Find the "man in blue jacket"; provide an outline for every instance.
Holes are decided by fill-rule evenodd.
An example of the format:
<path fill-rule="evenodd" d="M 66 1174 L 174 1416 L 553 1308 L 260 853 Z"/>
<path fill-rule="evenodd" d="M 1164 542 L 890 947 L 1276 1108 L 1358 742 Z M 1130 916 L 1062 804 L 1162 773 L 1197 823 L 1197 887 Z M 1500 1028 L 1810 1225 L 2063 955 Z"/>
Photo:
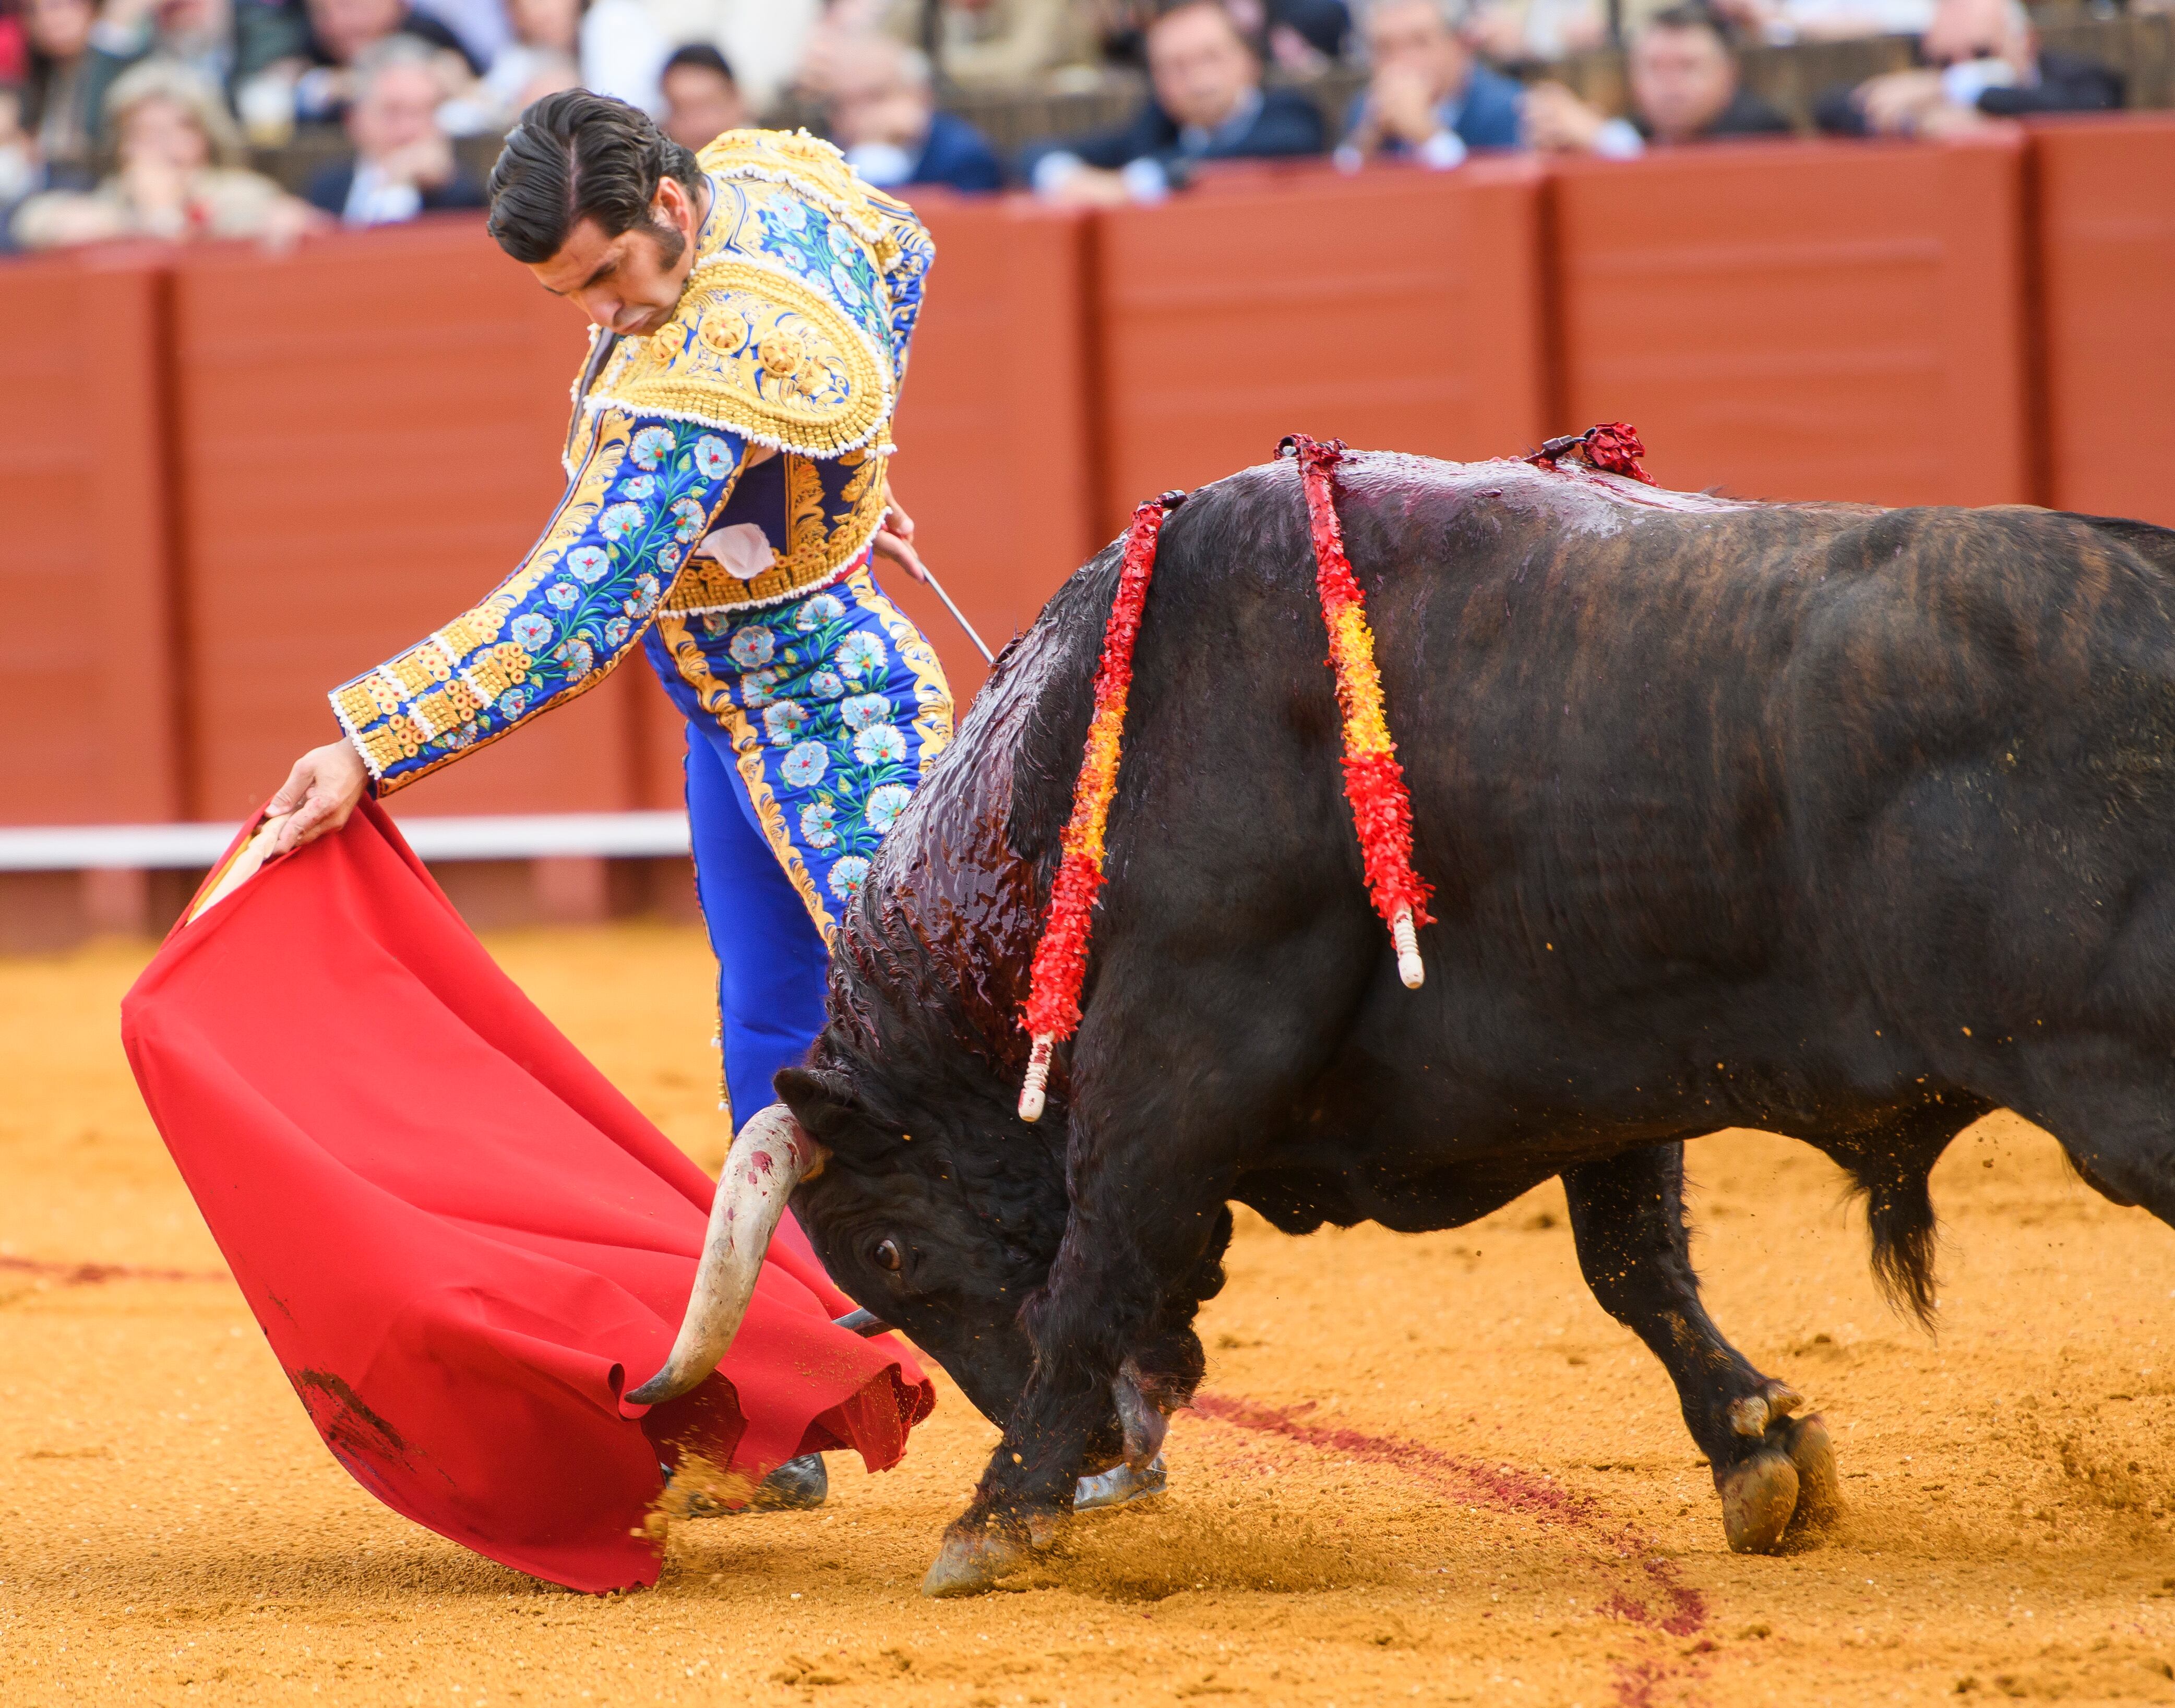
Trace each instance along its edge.
<path fill-rule="evenodd" d="M 1117 131 L 1029 149 L 1022 168 L 1038 194 L 1069 205 L 1104 205 L 1159 200 L 1185 181 L 1196 164 L 1217 160 L 1314 155 L 1323 152 L 1325 139 L 1320 113 L 1307 96 L 1290 89 L 1264 89 L 1260 55 L 1218 0 L 1185 0 L 1162 13 L 1148 27 L 1145 42 L 1153 96 L 1131 122 Z"/>
<path fill-rule="evenodd" d="M 1523 92 L 1519 83 L 1478 62 L 1459 32 L 1462 0 L 1377 0 L 1366 14 L 1365 34 L 1373 73 L 1368 88 L 1354 104 L 1339 161 L 1352 163 L 1373 155 L 1410 156 L 1435 169 L 1456 166 L 1471 152 L 1516 149 L 1523 144 Z"/>
<path fill-rule="evenodd" d="M 862 178 L 884 190 L 934 184 L 968 192 L 995 191 L 1002 187 L 1002 165 L 985 137 L 968 120 L 937 110 L 926 57 L 886 35 L 873 34 L 849 39 L 838 50 L 827 83 L 827 132 Z"/>

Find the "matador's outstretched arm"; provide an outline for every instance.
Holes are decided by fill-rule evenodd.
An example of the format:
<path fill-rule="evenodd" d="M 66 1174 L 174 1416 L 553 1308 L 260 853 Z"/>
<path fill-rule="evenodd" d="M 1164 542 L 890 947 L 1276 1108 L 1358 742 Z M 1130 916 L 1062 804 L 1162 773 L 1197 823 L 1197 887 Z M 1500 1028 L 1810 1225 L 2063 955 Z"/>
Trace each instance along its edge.
<path fill-rule="evenodd" d="M 361 754 L 381 796 L 504 735 L 521 723 L 594 686 L 641 639 L 693 547 L 705 536 L 742 469 L 746 446 L 740 436 L 715 427 L 606 410 L 548 529 L 519 567 L 479 603 L 418 643 L 331 694 L 339 723 Z"/>

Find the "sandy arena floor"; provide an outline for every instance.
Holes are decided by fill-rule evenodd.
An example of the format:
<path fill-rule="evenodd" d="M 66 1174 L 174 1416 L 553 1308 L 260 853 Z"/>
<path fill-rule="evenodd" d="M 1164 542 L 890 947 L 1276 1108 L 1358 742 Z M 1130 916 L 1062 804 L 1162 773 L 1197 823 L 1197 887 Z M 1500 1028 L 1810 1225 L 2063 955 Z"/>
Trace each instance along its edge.
<path fill-rule="evenodd" d="M 993 1433 L 949 1386 L 901 1469 L 875 1478 L 837 1456 L 824 1510 L 681 1525 L 657 1591 L 599 1600 L 565 1594 L 488 1564 L 382 1510 L 339 1471 L 306 1426 L 138 1103 L 118 1046 L 116 1006 L 144 952 L 114 946 L 0 969 L 0 1703 L 827 1704 L 1433 1703 L 1641 1705 L 2064 1698 L 2075 1702 L 2175 1700 L 2175 1353 L 2157 1347 L 2175 1304 L 2175 1234 L 2077 1185 L 2043 1134 L 1996 1116 L 1955 1146 L 1934 1179 L 1948 1234 L 1939 1342 L 1891 1317 L 1866 1278 L 1862 1225 L 1825 1161 L 1786 1141 L 1731 1133 L 1694 1147 L 1702 1259 L 1716 1315 L 1755 1361 L 1814 1395 L 1834 1427 L 1852 1511 L 1838 1541 L 1775 1559 L 1728 1554 L 1715 1499 L 1658 1366 L 1587 1294 L 1554 1187 L 1469 1229 L 1416 1239 L 1368 1229 L 1294 1241 L 1242 1220 L 1227 1290 L 1203 1317 L 1212 1367 L 1201 1410 L 1173 1427 L 1174 1492 L 1161 1509 L 1083 1521 L 1073 1553 L 1022 1591 L 940 1605 L 915 1592 L 941 1527 L 963 1503 Z M 708 1166 L 725 1141 L 708 1094 L 707 954 L 692 931 L 633 928 L 495 939 L 512 973 L 635 1099 Z"/>

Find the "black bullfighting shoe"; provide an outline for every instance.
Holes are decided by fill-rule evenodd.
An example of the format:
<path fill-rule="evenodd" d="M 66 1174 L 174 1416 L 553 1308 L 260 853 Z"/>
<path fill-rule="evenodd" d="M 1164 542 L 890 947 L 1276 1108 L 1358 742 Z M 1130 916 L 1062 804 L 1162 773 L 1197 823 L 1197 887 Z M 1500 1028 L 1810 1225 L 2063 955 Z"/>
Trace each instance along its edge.
<path fill-rule="evenodd" d="M 1074 1509 L 1076 1513 L 1098 1509 L 1113 1508 L 1163 1493 L 1168 1487 L 1168 1473 L 1160 1451 L 1145 1467 L 1137 1468 L 1125 1461 L 1101 1473 L 1080 1478 L 1077 1488 Z"/>
<path fill-rule="evenodd" d="M 751 1499 L 750 1510 L 811 1510 L 825 1504 L 827 1494 L 827 1472 L 821 1454 L 808 1454 L 783 1462 L 758 1485 Z"/>
<path fill-rule="evenodd" d="M 821 1507 L 827 1498 L 827 1472 L 821 1454 L 808 1454 L 783 1462 L 758 1485 L 746 1504 L 739 1507 L 730 1506 L 709 1494 L 696 1490 L 685 1494 L 681 1516 L 692 1520 L 761 1511 L 804 1510 Z M 660 1466 L 668 1488 L 673 1480 L 672 1467 Z"/>

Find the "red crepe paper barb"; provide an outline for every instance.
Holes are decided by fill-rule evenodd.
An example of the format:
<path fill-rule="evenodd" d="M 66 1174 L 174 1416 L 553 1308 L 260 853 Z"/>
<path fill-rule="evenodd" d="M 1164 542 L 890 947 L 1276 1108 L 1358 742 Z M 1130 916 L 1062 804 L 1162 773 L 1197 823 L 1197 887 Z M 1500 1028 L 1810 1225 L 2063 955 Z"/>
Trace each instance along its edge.
<path fill-rule="evenodd" d="M 1022 1120 L 1035 1122 L 1045 1107 L 1047 1079 L 1055 1044 L 1077 1031 L 1093 908 L 1104 881 L 1104 832 L 1117 779 L 1133 656 L 1163 519 L 1185 495 L 1170 491 L 1137 507 L 1128 529 L 1119 577 L 1093 688 L 1093 714 L 1044 929 L 1033 959 L 1024 1022 L 1033 1042 L 1018 1107 Z"/>
<path fill-rule="evenodd" d="M 661 1540 L 643 1521 L 663 1483 L 659 1466 L 691 1452 L 746 1488 L 796 1453 L 852 1447 L 875 1469 L 894 1463 L 935 1398 L 932 1386 L 898 1342 L 833 1326 L 854 1304 L 833 1285 L 791 1217 L 778 1225 L 743 1326 L 715 1373 L 687 1395 L 652 1408 L 625 1401 L 625 1371 L 661 1363 L 685 1315 L 713 1195 L 710 1179 L 597 1071 L 496 968 L 376 803 L 366 800 L 345 829 L 270 864 L 174 931 L 122 1004 L 122 1036 L 144 1099 L 279 1363 L 331 1453 L 371 1494 L 399 1513 L 503 1564 L 578 1590 L 603 1591 L 656 1581 Z"/>
<path fill-rule="evenodd" d="M 1333 500 L 1330 471 L 1346 453 L 1342 444 L 1293 435 L 1280 447 L 1300 462 L 1342 724 L 1345 790 L 1354 816 L 1370 897 L 1391 932 L 1402 982 L 1417 990 L 1425 977 L 1416 930 L 1434 921 L 1425 908 L 1430 891 L 1413 865 L 1413 818 L 1409 794 L 1387 726 L 1381 684 L 1362 591 L 1352 572 Z M 1093 691 L 1093 710 L 1045 926 L 1033 959 L 1024 1020 L 1033 1044 L 1017 1109 L 1023 1121 L 1034 1122 L 1044 1112 L 1054 1046 L 1077 1029 L 1093 908 L 1104 880 L 1105 832 L 1117 781 L 1132 660 L 1163 520 L 1185 495 L 1172 492 L 1138 507 L 1131 523 Z"/>
<path fill-rule="evenodd" d="M 1332 471 L 1346 453 L 1341 440 L 1321 444 L 1304 435 L 1292 435 L 1283 446 L 1300 464 L 1317 567 L 1317 577 L 1341 716 L 1346 795 L 1353 811 L 1370 896 L 1391 934 L 1402 980 L 1408 988 L 1419 989 L 1425 973 L 1417 943 L 1417 927 L 1434 922 L 1425 906 L 1431 892 L 1413 865 L 1413 818 L 1409 794 L 1387 724 L 1380 674 L 1361 589 L 1353 574 L 1334 502 Z"/>
<path fill-rule="evenodd" d="M 1639 462 L 1646 451 L 1636 430 L 1629 423 L 1620 421 L 1597 425 L 1581 434 L 1549 440 L 1527 461 L 1547 468 L 1566 458 L 1597 469 L 1651 485 L 1657 484 Z"/>

